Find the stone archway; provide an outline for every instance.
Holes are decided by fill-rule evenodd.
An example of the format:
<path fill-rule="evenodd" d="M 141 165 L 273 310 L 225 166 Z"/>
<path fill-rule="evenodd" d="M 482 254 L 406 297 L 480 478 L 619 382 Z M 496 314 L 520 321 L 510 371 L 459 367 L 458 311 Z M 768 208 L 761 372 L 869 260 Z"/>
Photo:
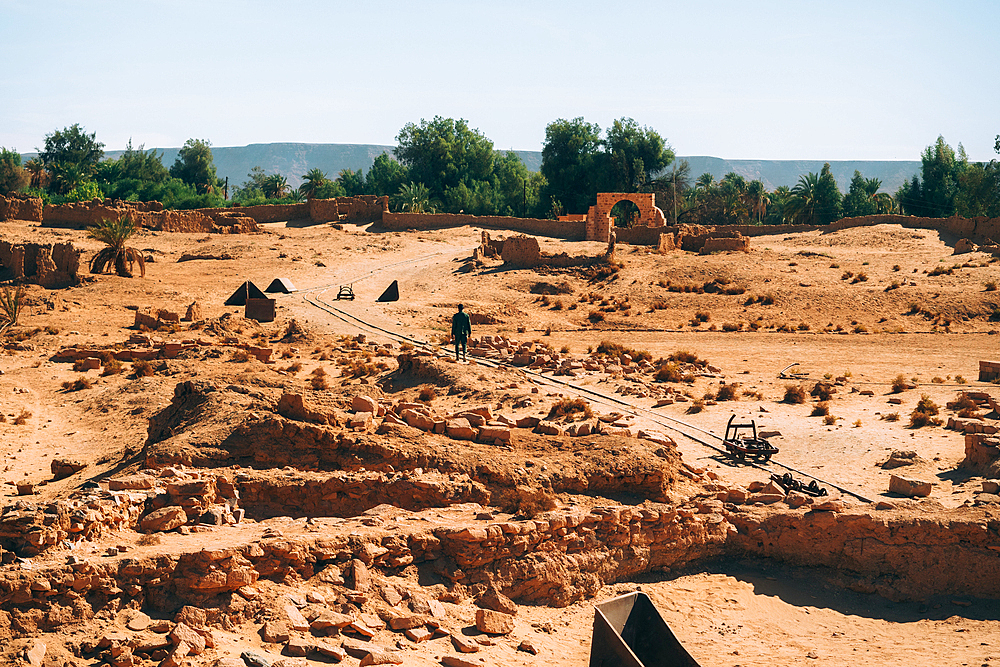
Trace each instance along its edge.
<path fill-rule="evenodd" d="M 663 212 L 655 206 L 654 193 L 598 193 L 596 205 L 590 207 L 586 220 L 586 239 L 607 242 L 609 239 L 612 226 L 611 210 L 618 203 L 622 201 L 630 201 L 638 207 L 640 216 L 638 224 L 642 226 L 652 227 L 665 226 L 666 220 Z"/>

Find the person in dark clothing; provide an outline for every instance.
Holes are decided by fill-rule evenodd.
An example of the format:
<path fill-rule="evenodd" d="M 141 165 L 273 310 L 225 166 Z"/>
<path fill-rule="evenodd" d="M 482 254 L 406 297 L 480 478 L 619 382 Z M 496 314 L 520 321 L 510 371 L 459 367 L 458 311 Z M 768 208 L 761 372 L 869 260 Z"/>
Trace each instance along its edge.
<path fill-rule="evenodd" d="M 459 361 L 459 350 L 461 346 L 461 360 L 466 361 L 467 341 L 470 334 L 471 336 L 471 320 L 468 314 L 464 312 L 464 306 L 459 304 L 457 313 L 453 315 L 452 322 L 452 334 L 455 346 L 456 360 Z"/>

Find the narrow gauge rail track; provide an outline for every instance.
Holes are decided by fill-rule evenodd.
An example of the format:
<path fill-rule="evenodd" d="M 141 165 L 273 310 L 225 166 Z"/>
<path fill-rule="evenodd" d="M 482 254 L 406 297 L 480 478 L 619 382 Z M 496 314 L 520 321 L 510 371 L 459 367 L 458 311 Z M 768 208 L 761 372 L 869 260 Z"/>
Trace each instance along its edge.
<path fill-rule="evenodd" d="M 681 420 L 634 405 L 618 397 L 574 384 L 568 381 L 523 368 L 515 367 L 496 360 L 478 358 L 475 363 L 496 368 L 508 368 L 521 373 L 541 384 L 560 388 L 587 397 L 597 403 L 623 409 L 634 416 L 642 416 L 655 423 L 722 455 L 723 461 L 730 465 L 737 465 L 728 459 L 726 449 L 718 444 L 724 442 L 722 437 Z M 398 342 L 406 342 L 437 356 L 442 356 L 437 348 L 422 340 L 386 329 L 349 313 L 321 298 L 332 286 L 312 288 L 303 295 L 303 299 L 311 305 L 335 317 L 345 323 L 374 334 L 384 336 Z M 752 461 L 741 462 L 770 474 L 778 474 L 777 468 L 803 476 L 868 503 L 874 502 L 850 489 L 779 462 L 772 460 L 769 465 Z"/>

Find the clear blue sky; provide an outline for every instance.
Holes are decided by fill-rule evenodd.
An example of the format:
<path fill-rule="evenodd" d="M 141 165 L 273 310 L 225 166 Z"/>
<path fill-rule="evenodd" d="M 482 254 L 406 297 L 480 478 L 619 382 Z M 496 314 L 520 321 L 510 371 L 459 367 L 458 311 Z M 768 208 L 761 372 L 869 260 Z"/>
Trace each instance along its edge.
<path fill-rule="evenodd" d="M 28 152 L 42 145 L 46 133 L 78 122 L 113 150 L 126 145 L 179 146 L 190 137 L 209 139 L 216 147 L 275 142 L 393 144 L 401 126 L 437 115 L 465 118 L 502 149 L 541 150 L 546 123 L 579 115 L 604 127 L 623 115 L 658 131 L 679 154 L 748 159 L 913 159 L 941 133 L 954 148 L 962 142 L 972 160 L 992 160 L 994 138 L 1000 131 L 999 1 L 993 0 L 827 1 L 603 2 L 523 1 L 330 2 L 0 0 L 0 145 Z"/>

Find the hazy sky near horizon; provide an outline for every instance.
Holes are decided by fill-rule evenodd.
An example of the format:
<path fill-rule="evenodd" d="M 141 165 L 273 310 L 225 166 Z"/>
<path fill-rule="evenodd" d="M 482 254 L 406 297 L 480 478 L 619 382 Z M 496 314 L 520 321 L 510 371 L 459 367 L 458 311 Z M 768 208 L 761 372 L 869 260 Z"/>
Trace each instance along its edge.
<path fill-rule="evenodd" d="M 174 147 L 195 136 L 220 147 L 273 142 L 393 144 L 402 125 L 438 115 L 466 119 L 502 149 L 541 150 L 548 122 L 580 116 L 603 127 L 624 115 L 658 131 L 679 155 L 704 155 L 735 159 L 913 160 L 941 134 L 955 148 L 961 141 L 972 160 L 993 160 L 995 136 L 1000 132 L 997 39 L 1000 5 L 996 0 L 825 0 L 719 0 L 709 3 L 635 1 L 622 6 L 587 1 L 404 2 L 145 0 L 140 1 L 0 0 L 0 42 L 5 45 L 0 77 L 0 146 L 31 152 L 53 131 L 79 122 L 110 150 L 126 146 Z"/>

